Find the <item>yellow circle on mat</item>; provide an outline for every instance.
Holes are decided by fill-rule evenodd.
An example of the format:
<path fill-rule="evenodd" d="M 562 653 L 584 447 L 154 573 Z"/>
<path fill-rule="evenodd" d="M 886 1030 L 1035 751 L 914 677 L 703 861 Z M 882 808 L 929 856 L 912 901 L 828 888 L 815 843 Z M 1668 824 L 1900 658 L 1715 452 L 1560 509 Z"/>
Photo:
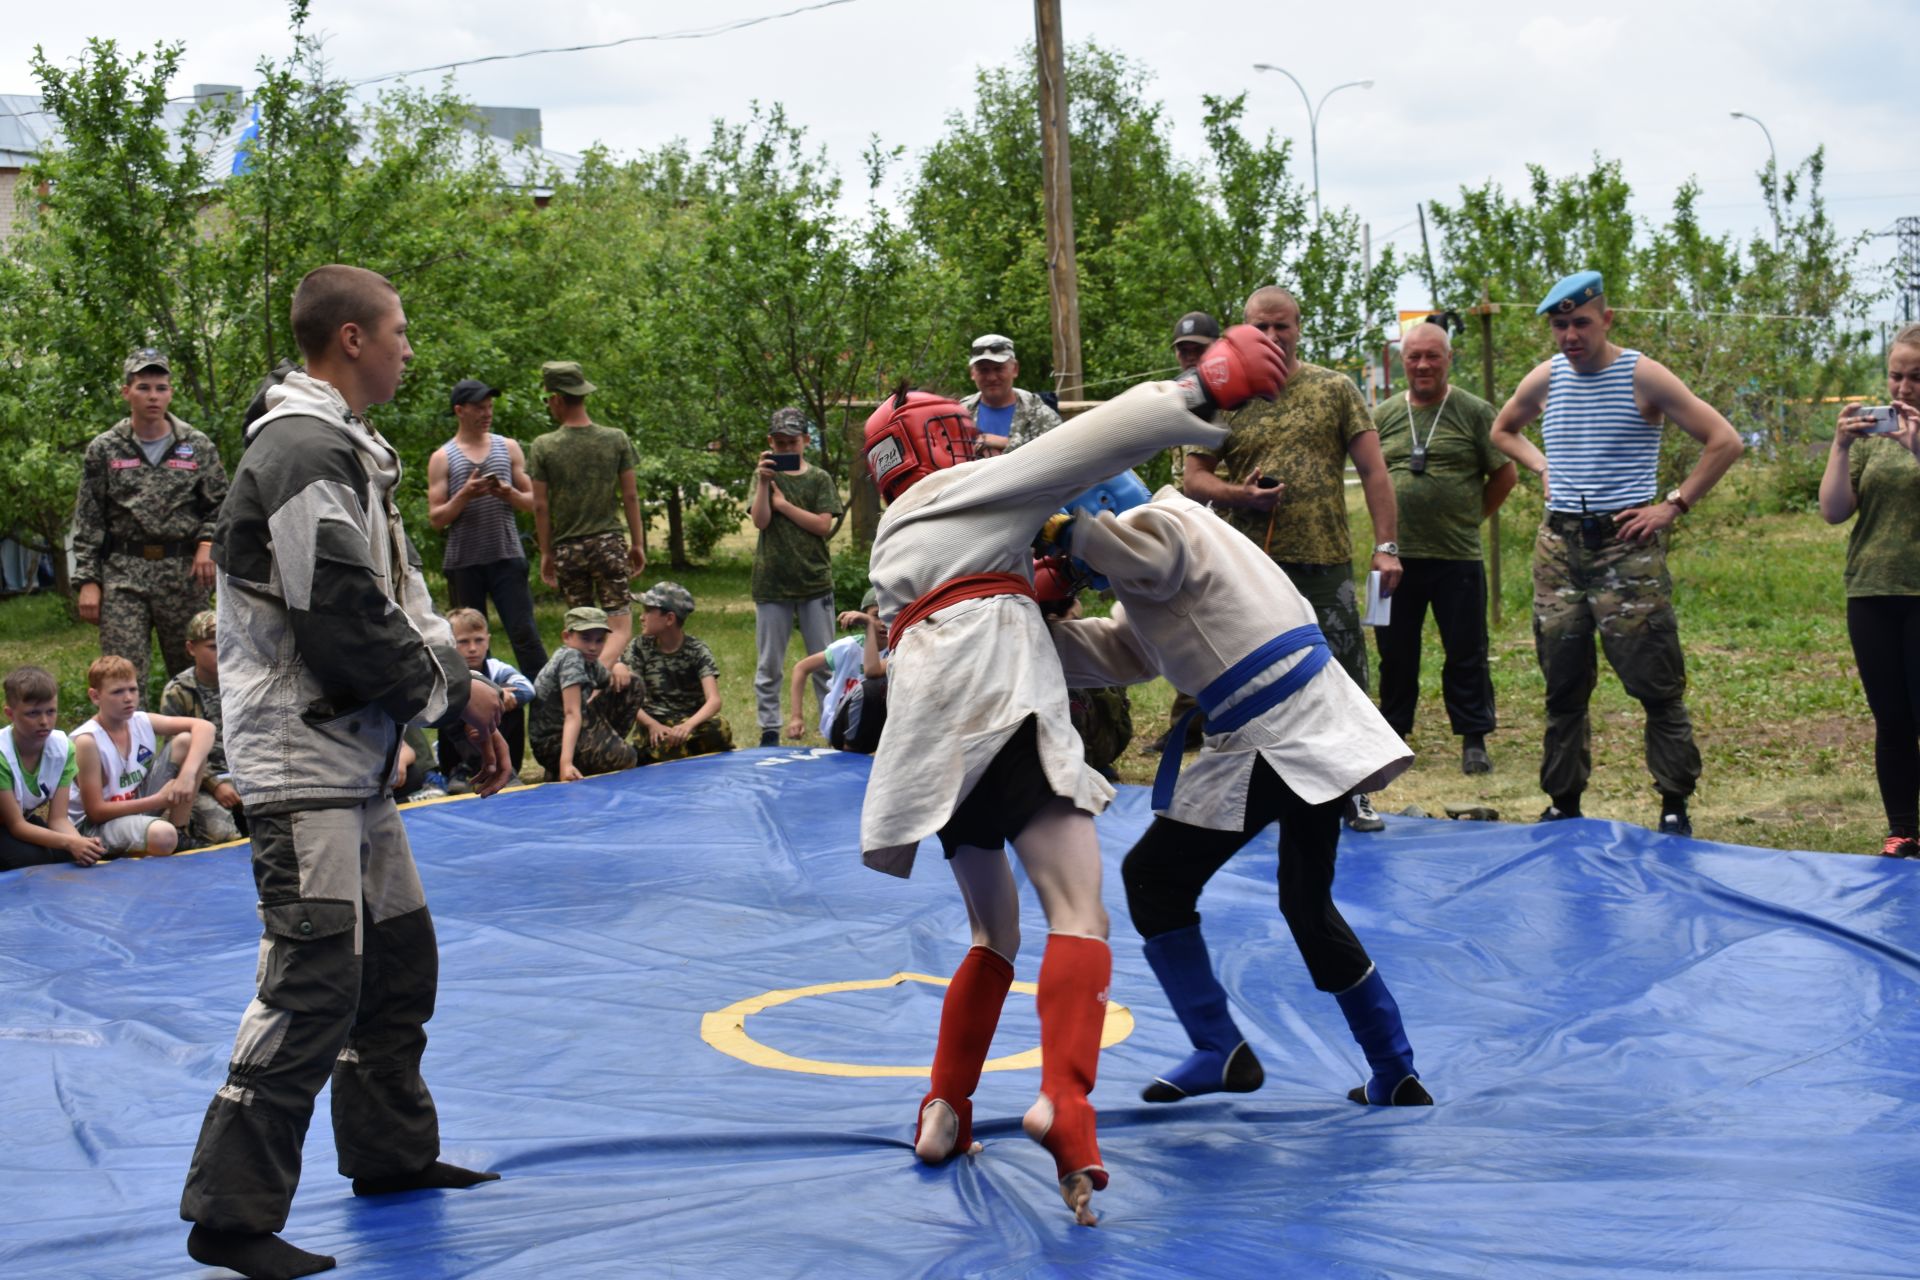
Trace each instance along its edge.
<path fill-rule="evenodd" d="M 801 1058 L 772 1048 L 750 1037 L 744 1026 L 747 1016 L 806 997 L 887 988 L 909 981 L 944 987 L 950 984 L 950 978 L 912 972 L 899 972 L 885 978 L 834 982 L 798 988 L 771 991 L 741 1000 L 719 1010 L 702 1015 L 701 1038 L 715 1049 L 756 1066 L 794 1072 L 843 1077 L 930 1077 L 931 1065 L 877 1065 Z M 1108 1000 L 1101 1042 L 1103 1049 L 1125 1040 L 1135 1027 L 1132 1015 L 1124 1005 Z M 1041 1051 L 1037 1048 L 988 1060 L 983 1070 L 1000 1071 L 1036 1068 L 1041 1065 Z M 1011 989 L 1029 995 L 1037 993 L 1036 983 L 1015 981 Z"/>

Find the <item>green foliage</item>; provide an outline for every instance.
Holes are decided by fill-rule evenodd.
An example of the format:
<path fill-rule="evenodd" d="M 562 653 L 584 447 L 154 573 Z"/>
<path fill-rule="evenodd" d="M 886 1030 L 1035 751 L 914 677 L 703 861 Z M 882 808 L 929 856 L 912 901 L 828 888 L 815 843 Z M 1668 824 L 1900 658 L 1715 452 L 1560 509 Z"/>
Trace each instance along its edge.
<path fill-rule="evenodd" d="M 833 554 L 831 562 L 834 602 L 836 613 L 859 609 L 863 598 L 871 584 L 868 572 L 868 558 L 864 548 L 842 547 Z"/>

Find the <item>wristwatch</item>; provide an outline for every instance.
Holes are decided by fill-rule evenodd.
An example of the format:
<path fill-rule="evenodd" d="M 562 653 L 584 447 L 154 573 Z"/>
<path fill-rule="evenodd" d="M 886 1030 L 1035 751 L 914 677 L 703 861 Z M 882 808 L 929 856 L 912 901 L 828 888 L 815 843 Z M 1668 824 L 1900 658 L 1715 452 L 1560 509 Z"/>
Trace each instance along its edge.
<path fill-rule="evenodd" d="M 1690 514 L 1691 505 L 1683 496 L 1680 488 L 1676 487 L 1665 495 L 1664 500 L 1676 506 L 1682 515 Z"/>
<path fill-rule="evenodd" d="M 1375 554 L 1383 554 L 1397 558 L 1400 552 L 1396 541 L 1385 541 L 1375 545 L 1373 549 Z"/>

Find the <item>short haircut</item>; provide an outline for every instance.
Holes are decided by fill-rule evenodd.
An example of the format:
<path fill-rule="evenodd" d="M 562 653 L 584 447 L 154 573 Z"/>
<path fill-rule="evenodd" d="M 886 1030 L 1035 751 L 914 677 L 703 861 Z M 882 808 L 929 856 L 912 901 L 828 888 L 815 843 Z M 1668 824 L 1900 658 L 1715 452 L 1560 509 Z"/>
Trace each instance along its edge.
<path fill-rule="evenodd" d="M 1407 328 L 1400 339 L 1403 349 L 1409 339 L 1416 335 L 1431 337 L 1437 336 L 1443 350 L 1451 352 L 1452 348 L 1451 337 L 1445 325 L 1433 320 L 1424 320 Z"/>
<path fill-rule="evenodd" d="M 117 655 L 105 655 L 91 662 L 87 672 L 88 690 L 99 690 L 112 680 L 138 681 L 138 671 L 130 659 Z"/>
<path fill-rule="evenodd" d="M 353 323 L 369 328 L 398 302 L 398 291 L 385 277 L 368 269 L 340 264 L 317 267 L 303 278 L 293 296 L 290 318 L 294 339 L 308 361 L 325 355 L 343 324 Z"/>
<path fill-rule="evenodd" d="M 554 392 L 569 410 L 577 409 L 585 403 L 586 396 L 581 395 L 575 395 L 562 392 Z"/>
<path fill-rule="evenodd" d="M 1263 310 L 1283 304 L 1291 309 L 1297 317 L 1300 312 L 1299 301 L 1285 288 L 1278 285 L 1268 285 L 1257 289 L 1248 296 L 1243 306 L 1243 313 L 1250 314 L 1257 310 Z"/>
<path fill-rule="evenodd" d="M 1896 346 L 1920 346 L 1920 322 L 1905 325 L 1895 333 L 1890 344 L 1889 349 Z"/>
<path fill-rule="evenodd" d="M 472 608 L 460 607 L 451 610 L 445 615 L 451 629 L 457 632 L 462 629 L 477 630 L 491 633 L 485 614 Z"/>
<path fill-rule="evenodd" d="M 151 364 L 139 368 L 124 375 L 123 382 L 123 387 L 130 386 L 138 379 L 152 372 L 157 372 L 161 377 L 171 381 L 170 371 L 166 367 L 156 364 Z"/>
<path fill-rule="evenodd" d="M 191 617 L 186 632 L 187 643 L 198 643 L 214 639 L 217 633 L 217 613 L 212 610 L 204 610 Z"/>
<path fill-rule="evenodd" d="M 0 685 L 4 690 L 4 698 L 7 706 L 15 708 L 57 700 L 58 685 L 51 673 L 38 666 L 27 665 L 14 669 L 6 675 Z"/>

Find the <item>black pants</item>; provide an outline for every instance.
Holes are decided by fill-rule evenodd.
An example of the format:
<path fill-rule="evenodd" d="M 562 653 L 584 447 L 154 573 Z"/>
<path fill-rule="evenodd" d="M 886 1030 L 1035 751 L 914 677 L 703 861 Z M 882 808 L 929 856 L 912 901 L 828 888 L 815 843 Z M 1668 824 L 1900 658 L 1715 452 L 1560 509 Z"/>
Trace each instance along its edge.
<path fill-rule="evenodd" d="M 1920 835 L 1920 596 L 1850 597 L 1847 602 L 1848 629 L 1868 704 L 1875 720 L 1875 769 L 1890 832 L 1911 837 Z"/>
<path fill-rule="evenodd" d="M 256 992 L 243 1017 L 226 1079 L 208 1108 L 182 1195 L 181 1217 L 216 1229 L 249 1233 L 281 1231 L 300 1175 L 303 1143 L 319 1089 L 331 1080 L 332 1118 L 340 1174 L 349 1177 L 390 1177 L 423 1169 L 440 1155 L 437 1113 L 419 1069 L 437 989 L 438 957 L 434 931 L 402 825 L 391 800 L 380 796 L 354 807 L 251 816 L 254 871 L 265 929 Z"/>
<path fill-rule="evenodd" d="M 67 853 L 20 840 L 5 831 L 0 831 L 0 872 L 22 869 L 28 866 L 70 864 L 73 860 Z M 45 824 L 37 819 L 29 817 L 28 822 L 44 829 Z"/>
<path fill-rule="evenodd" d="M 1270 823 L 1279 820 L 1279 905 L 1316 988 L 1330 993 L 1345 990 L 1361 980 L 1372 962 L 1331 899 L 1344 795 L 1318 805 L 1307 804 L 1261 759 L 1255 764 L 1244 821 L 1238 832 L 1208 830 L 1158 816 L 1123 861 L 1122 874 L 1131 920 L 1143 939 L 1200 923 L 1196 907 L 1202 889 L 1215 872 Z"/>
<path fill-rule="evenodd" d="M 549 658 L 536 625 L 526 560 L 502 560 L 479 565 L 447 570 L 445 574 L 451 606 L 473 608 L 484 616 L 490 596 L 514 652 L 516 666 L 530 680 L 537 677 Z"/>
<path fill-rule="evenodd" d="M 1408 558 L 1402 560 L 1404 574 L 1391 599 L 1392 624 L 1374 631 L 1380 664 L 1380 711 L 1389 724 L 1402 737 L 1410 736 L 1415 721 L 1425 617 L 1431 607 L 1445 655 L 1441 678 L 1444 703 L 1454 735 L 1485 734 L 1495 730 L 1494 696 L 1488 661 L 1486 573 L 1482 561 Z"/>
<path fill-rule="evenodd" d="M 442 775 L 450 778 L 457 767 L 471 775 L 479 770 L 481 759 L 480 752 L 467 735 L 464 726 L 452 726 L 438 731 L 436 755 Z M 524 706 L 517 706 L 502 716 L 500 730 L 508 745 L 513 772 L 517 775 L 522 767 L 526 742 Z"/>

